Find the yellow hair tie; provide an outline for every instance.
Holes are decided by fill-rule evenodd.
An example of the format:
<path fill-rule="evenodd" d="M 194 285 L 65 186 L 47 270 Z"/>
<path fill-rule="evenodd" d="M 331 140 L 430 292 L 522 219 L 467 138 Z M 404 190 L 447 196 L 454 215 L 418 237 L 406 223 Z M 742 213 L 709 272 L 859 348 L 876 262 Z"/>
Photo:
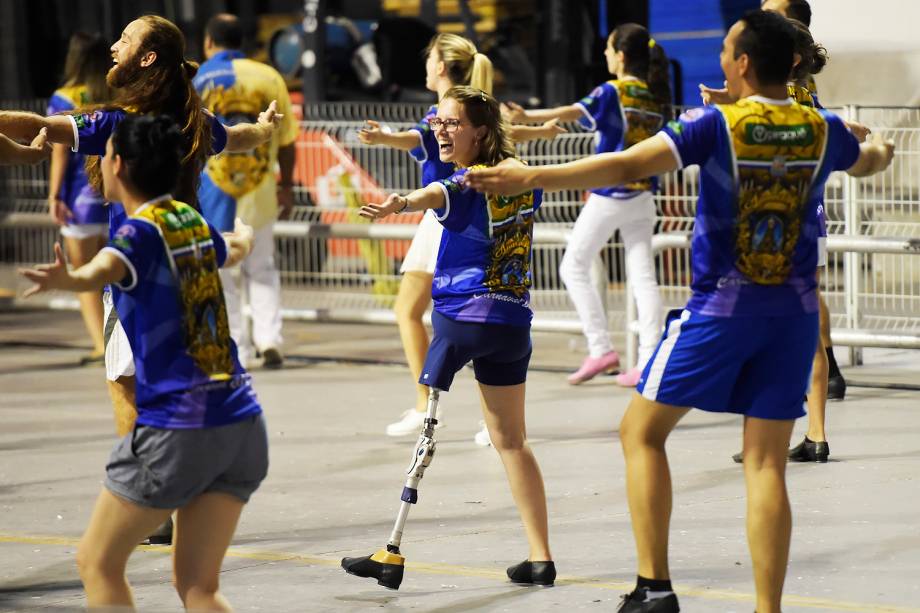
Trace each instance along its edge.
<path fill-rule="evenodd" d="M 648 44 L 649 48 L 653 48 L 656 44 L 656 41 L 652 38 L 650 38 Z"/>

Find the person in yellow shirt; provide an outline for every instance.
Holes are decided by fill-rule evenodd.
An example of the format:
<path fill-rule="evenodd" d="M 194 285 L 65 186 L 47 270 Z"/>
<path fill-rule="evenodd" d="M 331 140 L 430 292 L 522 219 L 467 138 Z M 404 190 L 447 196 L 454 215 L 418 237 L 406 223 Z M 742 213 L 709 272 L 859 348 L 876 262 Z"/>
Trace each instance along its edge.
<path fill-rule="evenodd" d="M 236 271 L 221 271 L 232 336 L 239 348 L 241 362 L 245 363 L 251 356 L 250 344 L 261 354 L 265 368 L 279 368 L 283 364 L 280 301 L 280 278 L 274 260 L 273 222 L 277 218 L 289 218 L 293 204 L 293 170 L 298 126 L 292 114 L 289 94 L 282 76 L 270 66 L 246 58 L 242 50 L 243 33 L 239 18 L 229 14 L 217 14 L 209 20 L 205 28 L 204 51 L 206 58 L 193 82 L 205 106 L 227 125 L 252 122 L 268 102 L 276 99 L 278 111 L 284 115 L 280 129 L 271 140 L 249 151 L 217 156 L 210 159 L 202 175 L 198 195 L 203 215 L 222 232 L 232 229 L 235 217 L 239 217 L 255 230 L 252 252 Z M 252 339 L 243 321 L 240 297 L 241 283 L 245 284 L 253 314 Z M 280 183 L 276 178 L 275 164 L 280 167 Z"/>

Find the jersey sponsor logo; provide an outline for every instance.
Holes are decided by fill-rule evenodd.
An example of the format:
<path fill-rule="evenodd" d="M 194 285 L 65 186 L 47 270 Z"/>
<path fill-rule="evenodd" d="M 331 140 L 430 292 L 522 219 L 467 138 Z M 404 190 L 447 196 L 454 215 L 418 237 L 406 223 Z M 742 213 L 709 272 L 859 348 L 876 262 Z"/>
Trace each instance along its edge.
<path fill-rule="evenodd" d="M 672 120 L 667 123 L 667 127 L 676 135 L 681 135 L 684 129 L 683 125 L 680 121 Z"/>
<path fill-rule="evenodd" d="M 680 121 L 687 123 L 691 123 L 701 118 L 705 115 L 705 109 L 696 107 L 689 109 L 682 113 L 679 117 Z"/>
<path fill-rule="evenodd" d="M 814 143 L 815 136 L 812 126 L 808 124 L 788 125 L 770 125 L 758 123 L 745 125 L 744 142 L 751 145 L 808 146 Z"/>

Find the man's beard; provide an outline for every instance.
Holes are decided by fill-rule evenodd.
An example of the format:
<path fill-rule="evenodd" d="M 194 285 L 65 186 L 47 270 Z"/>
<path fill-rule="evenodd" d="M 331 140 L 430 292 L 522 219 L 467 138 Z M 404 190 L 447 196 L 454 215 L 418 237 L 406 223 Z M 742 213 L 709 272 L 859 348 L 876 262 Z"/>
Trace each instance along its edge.
<path fill-rule="evenodd" d="M 140 65 L 140 52 L 136 52 L 135 54 L 113 66 L 106 75 L 106 81 L 109 86 L 116 89 L 123 88 L 132 83 L 136 83 L 140 79 L 143 69 Z"/>

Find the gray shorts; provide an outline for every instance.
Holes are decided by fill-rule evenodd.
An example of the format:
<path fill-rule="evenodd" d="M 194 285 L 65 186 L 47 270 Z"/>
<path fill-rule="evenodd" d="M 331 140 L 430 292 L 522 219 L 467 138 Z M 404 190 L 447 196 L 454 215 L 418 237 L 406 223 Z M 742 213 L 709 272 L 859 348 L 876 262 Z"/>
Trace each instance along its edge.
<path fill-rule="evenodd" d="M 268 440 L 263 414 L 259 414 L 228 425 L 198 429 L 166 429 L 139 425 L 119 442 L 113 450 L 106 468 L 105 487 L 115 494 L 141 506 L 165 509 L 181 508 L 201 494 L 208 492 L 224 492 L 247 502 L 267 474 L 268 464 Z"/>

